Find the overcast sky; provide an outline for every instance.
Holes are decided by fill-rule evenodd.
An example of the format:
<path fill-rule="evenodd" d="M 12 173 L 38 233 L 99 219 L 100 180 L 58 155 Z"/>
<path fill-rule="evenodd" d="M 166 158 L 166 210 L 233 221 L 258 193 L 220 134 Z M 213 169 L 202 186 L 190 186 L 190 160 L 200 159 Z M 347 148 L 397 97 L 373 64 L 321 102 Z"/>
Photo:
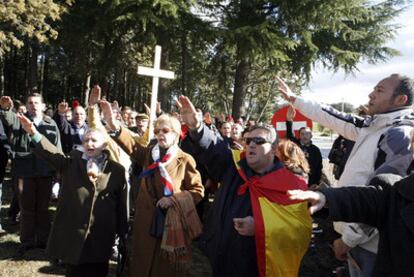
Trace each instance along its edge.
<path fill-rule="evenodd" d="M 400 51 L 402 55 L 391 59 L 386 62 L 375 65 L 363 64 L 359 66 L 360 71 L 353 75 L 345 75 L 342 70 L 335 74 L 326 70 L 315 70 L 312 76 L 312 80 L 309 85 L 309 88 L 302 92 L 307 97 L 327 103 L 335 103 L 345 101 L 357 106 L 368 102 L 368 95 L 379 81 L 385 77 L 393 73 L 400 73 L 408 76 L 414 79 L 414 7 L 410 7 L 395 21 L 403 27 L 398 32 L 394 41 L 390 42 L 388 45 Z"/>

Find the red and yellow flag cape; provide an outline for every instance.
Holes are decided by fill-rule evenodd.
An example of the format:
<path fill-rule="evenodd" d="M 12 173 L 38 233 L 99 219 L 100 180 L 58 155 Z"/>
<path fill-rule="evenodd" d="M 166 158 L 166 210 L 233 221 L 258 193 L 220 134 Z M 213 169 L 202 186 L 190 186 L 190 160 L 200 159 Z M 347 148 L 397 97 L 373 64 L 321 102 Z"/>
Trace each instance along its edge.
<path fill-rule="evenodd" d="M 286 195 L 287 190 L 296 189 L 307 190 L 307 184 L 304 179 L 297 176 L 288 170 L 284 168 L 274 171 L 264 176 L 254 176 L 248 179 L 239 163 L 243 154 L 237 150 L 232 150 L 234 161 L 240 175 L 245 182 L 239 189 L 237 194 L 243 194 L 249 189 L 255 225 L 255 236 L 258 266 L 260 276 L 298 276 L 301 260 L 308 248 L 311 236 L 312 220 L 307 209 L 307 202 L 293 201 Z"/>

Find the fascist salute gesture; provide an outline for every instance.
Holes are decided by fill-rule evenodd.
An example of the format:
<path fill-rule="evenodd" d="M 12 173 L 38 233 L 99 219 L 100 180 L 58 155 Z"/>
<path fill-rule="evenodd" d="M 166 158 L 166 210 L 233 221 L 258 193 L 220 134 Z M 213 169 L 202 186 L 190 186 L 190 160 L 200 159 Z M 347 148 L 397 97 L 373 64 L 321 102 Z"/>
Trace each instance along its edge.
<path fill-rule="evenodd" d="M 195 129 L 199 128 L 201 124 L 201 120 L 198 116 L 198 113 L 196 109 L 188 97 L 181 95 L 177 101 L 176 103 L 179 109 L 180 109 L 180 113 L 182 121 L 191 129 Z"/>

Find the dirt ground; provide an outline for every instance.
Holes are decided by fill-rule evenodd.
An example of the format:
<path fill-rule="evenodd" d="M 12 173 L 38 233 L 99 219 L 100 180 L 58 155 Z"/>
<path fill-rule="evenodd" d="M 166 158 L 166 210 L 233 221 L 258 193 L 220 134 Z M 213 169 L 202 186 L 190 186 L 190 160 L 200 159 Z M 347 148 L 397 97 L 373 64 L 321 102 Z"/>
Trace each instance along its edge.
<path fill-rule="evenodd" d="M 7 219 L 7 212 L 12 193 L 9 179 L 6 179 L 3 185 L 3 204 L 0 215 L 3 228 L 8 232 L 0 237 L 0 277 L 13 277 L 58 276 L 64 275 L 64 268 L 50 265 L 44 250 L 38 249 L 29 250 L 22 258 L 18 259 L 13 258 L 19 246 L 19 226 L 10 224 Z M 321 234 L 316 234 L 311 245 L 302 262 L 299 276 L 336 276 L 334 269 L 342 264 L 335 259 L 331 247 L 331 243 L 337 236 L 332 229 L 332 222 L 327 220 L 326 212 L 322 212 L 315 216 L 315 220 L 323 230 Z M 196 247 L 193 247 L 194 253 L 192 265 L 186 275 L 195 277 L 202 276 L 211 276 L 211 269 L 207 260 Z M 115 276 L 116 263 L 110 263 L 110 276 Z M 51 215 L 54 211 L 54 204 L 51 207 Z"/>

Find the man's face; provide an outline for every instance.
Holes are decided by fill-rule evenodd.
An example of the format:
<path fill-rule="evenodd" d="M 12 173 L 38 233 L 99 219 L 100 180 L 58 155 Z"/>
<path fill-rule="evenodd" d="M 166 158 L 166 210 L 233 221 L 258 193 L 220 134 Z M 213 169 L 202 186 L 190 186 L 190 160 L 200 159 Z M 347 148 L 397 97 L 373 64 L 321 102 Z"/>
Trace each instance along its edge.
<path fill-rule="evenodd" d="M 105 148 L 106 144 L 104 136 L 101 132 L 91 131 L 87 132 L 83 138 L 83 145 L 85 152 L 84 152 L 86 156 L 91 157 L 96 157 L 100 155 Z"/>
<path fill-rule="evenodd" d="M 122 114 L 122 120 L 125 121 L 123 122 L 127 124 L 129 123 L 129 119 L 132 111 L 133 110 L 127 109 L 123 111 Z"/>
<path fill-rule="evenodd" d="M 73 123 L 77 124 L 75 125 L 80 125 L 80 126 L 84 124 L 86 117 L 86 113 L 83 107 L 77 106 L 73 111 Z"/>
<path fill-rule="evenodd" d="M 267 141 L 268 139 L 268 134 L 266 130 L 260 129 L 255 129 L 247 134 L 245 137 L 246 139 L 253 138 L 261 138 L 267 142 L 262 144 L 258 144 L 253 141 L 249 143 L 246 143 L 246 156 L 247 164 L 255 171 L 259 172 L 268 167 L 273 163 L 274 156 L 274 152 L 271 143 Z"/>
<path fill-rule="evenodd" d="M 41 116 L 43 113 L 44 105 L 41 99 L 41 97 L 33 96 L 29 97 L 28 97 L 26 105 L 28 110 L 28 113 L 33 116 Z"/>
<path fill-rule="evenodd" d="M 395 99 L 393 98 L 393 94 L 399 83 L 399 81 L 393 78 L 389 77 L 382 80 L 375 86 L 373 91 L 369 94 L 368 111 L 369 114 L 372 115 L 383 113 L 390 111 L 398 107 L 395 103 Z"/>
<path fill-rule="evenodd" d="M 223 137 L 227 137 L 230 138 L 231 136 L 231 124 L 229 123 L 223 123 L 220 129 L 220 132 Z"/>
<path fill-rule="evenodd" d="M 149 120 L 145 118 L 140 118 L 136 119 L 136 126 L 137 126 L 139 131 L 143 133 L 144 132 L 145 132 L 148 127 L 148 124 Z"/>
<path fill-rule="evenodd" d="M 312 138 L 312 133 L 311 129 L 306 127 L 307 128 L 304 128 L 300 129 L 299 136 L 301 144 L 305 144 L 303 145 L 309 144 Z"/>
<path fill-rule="evenodd" d="M 156 137 L 158 143 L 161 148 L 168 149 L 168 148 L 176 143 L 176 139 L 178 135 L 174 132 L 170 126 L 165 123 L 161 123 L 154 127 L 154 133 Z"/>
<path fill-rule="evenodd" d="M 17 111 L 18 113 L 25 114 L 27 111 L 26 106 L 22 105 L 20 106 L 19 107 Z"/>
<path fill-rule="evenodd" d="M 243 128 L 240 124 L 236 123 L 232 126 L 231 137 L 232 139 L 237 141 L 241 139 L 242 131 L 243 133 Z"/>
<path fill-rule="evenodd" d="M 129 118 L 128 125 L 130 127 L 135 127 L 136 125 L 136 118 L 134 116 L 130 116 Z"/>
<path fill-rule="evenodd" d="M 65 113 L 65 117 L 67 121 L 71 121 L 73 117 L 72 116 L 72 111 L 68 111 Z"/>

